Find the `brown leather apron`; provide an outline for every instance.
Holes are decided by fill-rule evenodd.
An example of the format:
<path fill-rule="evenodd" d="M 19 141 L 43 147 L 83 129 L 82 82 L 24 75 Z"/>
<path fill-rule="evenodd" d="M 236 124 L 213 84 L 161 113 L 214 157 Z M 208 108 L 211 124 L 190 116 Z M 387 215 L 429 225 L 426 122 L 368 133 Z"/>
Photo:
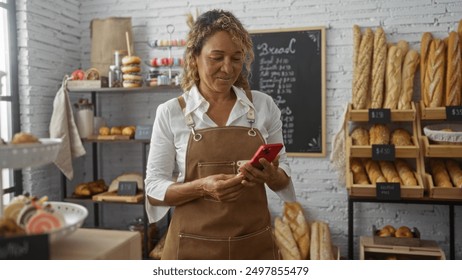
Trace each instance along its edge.
<path fill-rule="evenodd" d="M 279 255 L 273 236 L 265 189 L 263 184 L 256 187 L 248 188 L 244 190 L 236 201 L 228 202 L 221 202 L 209 197 L 200 198 L 176 207 L 173 214 L 162 255 L 162 259 L 278 259 Z M 187 149 L 185 182 L 191 181 L 214 174 L 237 174 L 239 161 L 250 159 L 257 149 L 264 141 L 259 131 L 252 127 L 254 120 L 254 112 L 252 109 L 247 115 L 251 127 L 243 127 L 233 126 L 208 128 L 194 131 L 194 122 L 191 116 L 185 116 L 187 124 L 192 130 Z M 186 107 L 183 100 L 180 96 L 179 101 L 182 108 Z"/>

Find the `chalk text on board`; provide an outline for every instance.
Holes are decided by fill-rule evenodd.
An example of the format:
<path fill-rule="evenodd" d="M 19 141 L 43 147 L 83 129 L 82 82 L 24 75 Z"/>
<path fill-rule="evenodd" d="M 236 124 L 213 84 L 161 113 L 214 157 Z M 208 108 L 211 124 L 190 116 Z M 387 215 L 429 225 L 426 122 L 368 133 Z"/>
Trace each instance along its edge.
<path fill-rule="evenodd" d="M 260 50 L 259 55 L 262 56 L 278 54 L 295 54 L 295 44 L 296 40 L 297 39 L 293 38 L 289 41 L 289 43 L 288 47 L 284 48 L 284 47 L 279 48 L 275 47 L 269 47 L 267 43 L 264 43 L 257 45 L 257 49 Z"/>

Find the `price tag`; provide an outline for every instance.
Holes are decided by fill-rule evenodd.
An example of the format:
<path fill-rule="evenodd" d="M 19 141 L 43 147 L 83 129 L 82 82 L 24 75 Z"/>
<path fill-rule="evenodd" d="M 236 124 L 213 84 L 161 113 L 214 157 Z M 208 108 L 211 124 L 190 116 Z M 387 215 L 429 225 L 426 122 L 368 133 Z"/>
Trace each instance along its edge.
<path fill-rule="evenodd" d="M 135 196 L 137 192 L 137 182 L 135 181 L 120 181 L 119 184 L 117 192 L 118 195 L 125 196 Z"/>
<path fill-rule="evenodd" d="M 382 200 L 401 200 L 400 183 L 391 183 L 385 182 L 387 183 L 382 183 L 378 182 L 380 183 L 376 183 L 376 198 Z"/>
<path fill-rule="evenodd" d="M 41 234 L 39 235 L 30 235 L 14 237 L 4 238 L 0 238 L 0 260 L 47 260 L 50 258 L 49 247 L 49 238 L 47 234 Z"/>
<path fill-rule="evenodd" d="M 369 123 L 374 124 L 384 124 L 391 123 L 391 113 L 390 109 L 370 109 L 368 110 L 369 118 Z"/>
<path fill-rule="evenodd" d="M 150 140 L 151 138 L 152 130 L 152 126 L 150 125 L 137 125 L 136 128 L 135 137 L 134 137 L 135 139 L 146 140 Z"/>
<path fill-rule="evenodd" d="M 372 145 L 372 160 L 376 160 L 376 161 L 380 160 L 389 161 L 394 161 L 395 159 L 395 146 L 393 145 L 381 145 L 376 144 Z"/>
<path fill-rule="evenodd" d="M 446 118 L 447 120 L 456 121 L 462 121 L 462 106 L 447 106 L 446 109 Z"/>

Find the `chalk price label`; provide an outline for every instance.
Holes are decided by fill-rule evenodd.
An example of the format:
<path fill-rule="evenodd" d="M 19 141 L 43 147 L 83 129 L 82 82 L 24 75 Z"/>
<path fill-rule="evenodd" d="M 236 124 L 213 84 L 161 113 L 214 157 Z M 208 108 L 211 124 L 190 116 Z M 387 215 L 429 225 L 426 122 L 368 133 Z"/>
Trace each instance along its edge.
<path fill-rule="evenodd" d="M 376 161 L 380 160 L 389 161 L 394 161 L 395 159 L 395 146 L 393 145 L 383 145 L 376 144 L 372 145 L 372 160 L 376 160 Z"/>
<path fill-rule="evenodd" d="M 137 182 L 135 181 L 120 181 L 119 184 L 117 192 L 118 195 L 125 196 L 135 196 L 137 192 Z"/>
<path fill-rule="evenodd" d="M 376 198 L 382 200 L 400 200 L 401 198 L 401 188 L 400 183 L 392 183 L 386 182 L 381 183 L 379 182 L 377 183 L 376 184 Z"/>
<path fill-rule="evenodd" d="M 369 109 L 368 111 L 369 119 L 369 123 L 374 124 L 384 124 L 391 123 L 391 113 L 390 109 Z"/>
<path fill-rule="evenodd" d="M 456 121 L 462 121 L 462 106 L 447 106 L 446 109 L 446 118 L 447 120 Z"/>

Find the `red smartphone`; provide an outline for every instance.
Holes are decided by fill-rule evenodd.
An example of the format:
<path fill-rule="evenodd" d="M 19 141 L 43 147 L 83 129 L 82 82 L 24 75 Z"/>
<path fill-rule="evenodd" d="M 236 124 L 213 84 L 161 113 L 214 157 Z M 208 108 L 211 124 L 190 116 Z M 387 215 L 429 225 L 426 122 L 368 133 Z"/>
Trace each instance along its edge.
<path fill-rule="evenodd" d="M 264 158 L 270 162 L 272 162 L 276 157 L 281 149 L 282 149 L 283 145 L 282 143 L 275 143 L 273 144 L 265 144 L 261 145 L 254 155 L 250 161 L 251 164 L 255 167 L 259 169 L 263 169 L 263 167 L 260 163 L 259 160 L 260 158 Z"/>

